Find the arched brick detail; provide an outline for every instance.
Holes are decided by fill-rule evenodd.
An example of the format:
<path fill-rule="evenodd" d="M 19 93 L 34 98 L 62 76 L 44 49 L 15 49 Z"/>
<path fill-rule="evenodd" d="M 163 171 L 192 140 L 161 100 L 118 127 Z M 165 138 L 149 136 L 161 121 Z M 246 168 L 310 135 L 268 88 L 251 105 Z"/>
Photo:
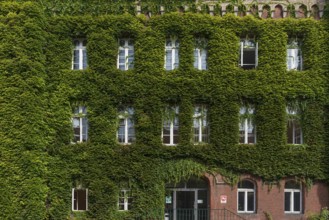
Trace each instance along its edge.
<path fill-rule="evenodd" d="M 283 7 L 279 4 L 275 6 L 273 18 L 277 19 L 279 18 L 283 18 Z"/>

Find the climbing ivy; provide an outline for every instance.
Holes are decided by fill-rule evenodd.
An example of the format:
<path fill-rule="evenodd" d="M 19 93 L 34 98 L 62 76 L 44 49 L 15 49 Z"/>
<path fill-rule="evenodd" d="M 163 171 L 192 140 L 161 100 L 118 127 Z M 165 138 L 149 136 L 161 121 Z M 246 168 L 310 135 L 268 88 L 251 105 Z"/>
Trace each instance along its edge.
<path fill-rule="evenodd" d="M 163 216 L 163 205 L 166 183 L 176 183 L 192 176 L 221 173 L 227 183 L 235 186 L 241 174 L 249 174 L 260 177 L 265 181 L 274 182 L 284 177 L 296 176 L 310 186 L 313 180 L 327 181 L 329 177 L 327 162 L 328 158 L 328 95 L 327 85 L 329 49 L 326 40 L 328 36 L 328 27 L 325 21 L 289 18 L 274 20 L 270 19 L 264 20 L 249 16 L 243 18 L 228 14 L 223 17 L 206 15 L 206 13 L 174 12 L 150 17 L 133 15 L 130 1 L 113 1 L 110 5 L 115 7 L 94 4 L 72 1 L 71 5 L 56 1 L 44 1 L 24 2 L 0 2 L 0 139 L 0 176 L 1 208 L 0 219 L 66 219 L 72 215 L 77 218 L 118 219 L 142 217 L 152 213 L 156 216 Z M 286 106 L 290 103 L 303 103 L 302 120 L 304 145 L 286 145 L 286 127 L 287 123 Z M 136 142 L 130 145 L 119 145 L 116 140 L 118 125 L 118 109 L 124 106 L 133 106 L 135 111 Z M 179 105 L 179 144 L 175 146 L 163 146 L 161 139 L 163 113 L 168 105 Z M 247 105 L 255 107 L 255 123 L 257 127 L 257 145 L 239 144 L 239 108 Z M 210 143 L 199 145 L 193 145 L 192 121 L 195 104 L 207 105 L 210 125 Z M 238 67 L 240 38 L 254 37 L 259 47 L 259 64 L 256 70 L 243 70 Z M 88 107 L 89 139 L 86 143 L 72 144 L 72 109 L 82 105 Z M 134 39 L 135 61 L 133 70 L 121 71 L 116 68 L 118 44 L 118 38 L 127 37 Z M 286 47 L 290 37 L 297 37 L 302 41 L 304 71 L 286 71 Z M 72 39 L 87 38 L 88 66 L 87 70 L 71 70 L 72 52 Z M 180 39 L 179 57 L 179 68 L 172 71 L 164 71 L 165 39 L 174 35 Z M 89 212 L 71 213 L 71 189 L 79 185 L 89 189 Z M 206 39 L 208 52 L 208 70 L 197 70 L 193 68 L 193 52 L 196 40 L 201 37 Z M 122 187 L 132 188 L 134 199 L 133 209 L 129 212 L 117 212 L 118 193 Z M 143 11 L 156 11 L 157 0 L 146 6 L 142 5 Z M 176 11 L 177 6 L 173 3 L 170 10 Z M 174 1 L 163 1 L 169 5 Z"/>

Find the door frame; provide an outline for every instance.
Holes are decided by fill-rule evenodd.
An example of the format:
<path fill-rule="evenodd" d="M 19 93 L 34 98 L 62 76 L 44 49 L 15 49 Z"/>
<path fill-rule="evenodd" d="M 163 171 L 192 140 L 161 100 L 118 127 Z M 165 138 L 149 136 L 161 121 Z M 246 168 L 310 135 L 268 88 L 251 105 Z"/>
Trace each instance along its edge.
<path fill-rule="evenodd" d="M 171 220 L 177 220 L 177 191 L 181 191 L 194 192 L 194 202 L 193 206 L 194 212 L 194 219 L 197 220 L 198 218 L 198 191 L 200 191 L 202 190 L 207 192 L 207 199 L 206 203 L 208 208 L 209 206 L 209 192 L 208 188 L 167 188 L 167 190 L 172 192 L 172 197 L 173 209 L 172 207 L 173 215 L 173 219 Z"/>

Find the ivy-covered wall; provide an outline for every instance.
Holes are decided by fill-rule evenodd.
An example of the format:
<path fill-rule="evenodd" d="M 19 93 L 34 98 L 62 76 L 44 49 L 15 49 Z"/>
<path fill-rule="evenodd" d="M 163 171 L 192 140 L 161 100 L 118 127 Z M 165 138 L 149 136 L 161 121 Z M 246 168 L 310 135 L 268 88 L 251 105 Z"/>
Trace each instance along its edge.
<path fill-rule="evenodd" d="M 103 219 L 121 219 L 130 215 L 142 216 L 163 208 L 166 182 L 177 182 L 190 176 L 216 172 L 233 179 L 241 174 L 249 174 L 261 177 L 265 182 L 293 176 L 306 180 L 329 180 L 328 157 L 329 140 L 327 119 L 328 111 L 328 23 L 324 20 L 298 19 L 263 20 L 248 16 L 241 18 L 229 14 L 223 17 L 189 13 L 168 13 L 148 19 L 143 15 L 137 17 L 129 14 L 89 16 L 52 16 L 45 14 L 40 4 L 28 2 L 0 2 L 0 124 L 0 219 L 65 219 L 73 215 L 80 219 L 86 218 Z M 304 145 L 286 145 L 286 105 L 291 102 L 297 102 L 303 105 L 302 121 Z M 179 123 L 179 145 L 170 147 L 162 145 L 161 135 L 163 110 L 169 103 L 180 106 Z M 253 145 L 239 144 L 239 110 L 243 103 L 253 104 L 256 110 L 257 144 Z M 210 144 L 197 145 L 192 144 L 192 117 L 194 105 L 199 103 L 209 106 Z M 128 105 L 135 108 L 136 142 L 130 145 L 117 144 L 118 108 Z M 240 37 L 256 36 L 259 49 L 259 64 L 256 70 L 243 70 L 238 67 Z M 80 105 L 88 106 L 89 138 L 87 143 L 71 144 L 73 136 L 71 117 L 73 108 Z M 129 37 L 134 39 L 135 61 L 133 70 L 123 71 L 117 69 L 118 37 Z M 302 38 L 304 71 L 286 71 L 286 47 L 289 37 Z M 178 70 L 164 71 L 165 39 L 173 34 L 180 39 L 180 61 Z M 87 38 L 88 66 L 87 70 L 71 70 L 72 60 L 72 39 Z M 202 71 L 193 68 L 193 51 L 197 35 L 208 39 L 208 70 Z M 89 189 L 89 212 L 71 214 L 71 189 L 79 185 Z M 134 194 L 134 206 L 131 212 L 117 212 L 118 191 L 123 187 L 133 188 Z"/>

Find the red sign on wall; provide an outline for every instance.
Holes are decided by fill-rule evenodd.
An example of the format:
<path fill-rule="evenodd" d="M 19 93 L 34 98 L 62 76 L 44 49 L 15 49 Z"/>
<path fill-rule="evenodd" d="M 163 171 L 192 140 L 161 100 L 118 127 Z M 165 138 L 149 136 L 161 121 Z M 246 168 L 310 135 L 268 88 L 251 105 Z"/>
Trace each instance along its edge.
<path fill-rule="evenodd" d="M 221 195 L 220 198 L 220 203 L 222 204 L 226 204 L 227 202 L 227 196 L 225 195 Z"/>

